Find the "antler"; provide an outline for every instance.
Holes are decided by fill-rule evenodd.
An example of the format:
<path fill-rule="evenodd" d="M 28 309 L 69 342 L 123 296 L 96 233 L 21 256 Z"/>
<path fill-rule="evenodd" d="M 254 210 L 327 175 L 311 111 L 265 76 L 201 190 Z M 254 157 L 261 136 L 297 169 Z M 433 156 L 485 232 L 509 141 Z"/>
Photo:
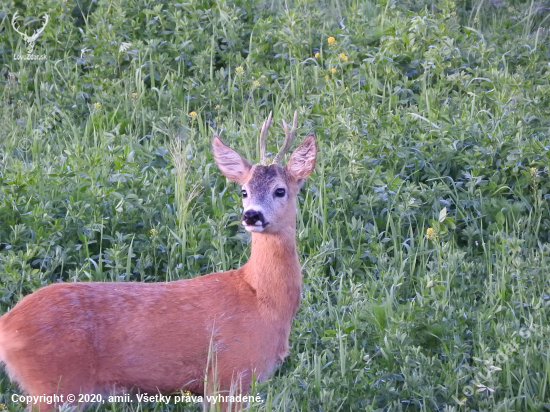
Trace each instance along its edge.
<path fill-rule="evenodd" d="M 17 29 L 15 25 L 15 21 L 18 15 L 18 11 L 16 11 L 13 16 L 12 19 L 12 27 L 13 27 L 15 31 L 25 38 L 29 36 L 26 35 L 26 33 L 23 33 L 18 30 Z"/>
<path fill-rule="evenodd" d="M 295 111 L 291 130 L 289 131 L 286 123 L 283 119 L 283 128 L 285 132 L 285 138 L 283 146 L 274 159 L 273 163 L 280 163 L 283 159 L 284 155 L 288 150 L 295 136 L 295 133 L 297 129 L 297 117 L 298 113 Z"/>
<path fill-rule="evenodd" d="M 268 130 L 272 123 L 272 111 L 270 111 L 270 113 L 268 117 L 264 122 L 261 129 L 260 142 L 260 164 L 262 165 L 266 165 L 266 151 L 265 142 Z"/>
<path fill-rule="evenodd" d="M 47 14 L 45 14 L 43 18 L 45 19 L 45 22 L 42 28 L 37 30 L 33 35 L 32 34 L 31 41 L 32 41 L 36 40 L 44 30 L 46 27 L 48 23 L 49 19 L 49 15 Z"/>
<path fill-rule="evenodd" d="M 26 42 L 34 42 L 40 35 L 44 30 L 48 23 L 49 19 L 49 15 L 47 14 L 44 15 L 45 22 L 42 28 L 38 29 L 32 36 L 28 36 L 27 34 L 22 32 L 17 29 L 15 25 L 15 21 L 18 16 L 18 11 L 16 11 L 13 16 L 12 19 L 12 26 L 14 30 L 22 36 Z"/>

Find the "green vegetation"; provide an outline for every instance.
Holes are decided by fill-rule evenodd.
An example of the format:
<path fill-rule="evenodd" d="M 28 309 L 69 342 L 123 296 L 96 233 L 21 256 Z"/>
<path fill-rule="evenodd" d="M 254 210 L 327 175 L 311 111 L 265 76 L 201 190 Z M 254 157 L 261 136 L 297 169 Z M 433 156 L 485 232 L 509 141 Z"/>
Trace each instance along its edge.
<path fill-rule="evenodd" d="M 0 310 L 4 313 L 23 296 L 53 281 L 166 281 L 235 268 L 247 261 L 249 236 L 240 226 L 240 192 L 215 168 L 209 146 L 214 130 L 249 159 L 257 160 L 258 129 L 271 109 L 276 117 L 267 148 L 273 155 L 283 138 L 280 122 L 298 108 L 301 136 L 314 130 L 320 146 L 317 168 L 300 195 L 298 238 L 304 277 L 303 302 L 292 329 L 290 355 L 272 378 L 253 389 L 266 401 L 249 409 L 256 411 L 471 411 L 539 411 L 550 408 L 550 257 L 549 162 L 550 92 L 549 5 L 540 2 L 470 1 L 426 3 L 422 0 L 384 1 L 200 1 L 106 0 L 75 2 L 5 0 L 0 7 Z M 18 27 L 30 33 L 43 23 L 36 18 L 47 12 L 51 19 L 32 52 L 47 55 L 44 61 L 13 60 L 16 53 L 25 54 L 26 45 L 10 24 L 14 11 L 19 11 Z M 18 389 L 0 374 L 0 400 L 10 412 L 24 409 L 9 399 Z M 149 403 L 142 410 L 197 410 L 199 405 Z M 137 412 L 138 403 L 112 403 L 100 409 Z"/>

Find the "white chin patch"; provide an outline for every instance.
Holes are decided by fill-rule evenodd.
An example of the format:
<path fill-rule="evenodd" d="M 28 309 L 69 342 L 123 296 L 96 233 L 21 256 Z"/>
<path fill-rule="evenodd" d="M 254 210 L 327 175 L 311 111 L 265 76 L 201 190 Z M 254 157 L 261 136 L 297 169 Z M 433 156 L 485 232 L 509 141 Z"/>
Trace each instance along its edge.
<path fill-rule="evenodd" d="M 261 222 L 257 221 L 255 225 L 245 225 L 247 224 L 243 221 L 242 223 L 246 230 L 250 232 L 260 232 L 264 231 L 265 227 L 263 226 Z"/>

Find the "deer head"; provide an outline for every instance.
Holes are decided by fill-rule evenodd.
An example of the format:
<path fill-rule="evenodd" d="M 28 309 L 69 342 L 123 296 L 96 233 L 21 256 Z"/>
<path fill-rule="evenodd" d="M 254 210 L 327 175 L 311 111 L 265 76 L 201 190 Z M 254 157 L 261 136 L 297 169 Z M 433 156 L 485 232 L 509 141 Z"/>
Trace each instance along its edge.
<path fill-rule="evenodd" d="M 34 44 L 47 25 L 49 20 L 48 14 L 44 14 L 43 18 L 45 21 L 43 26 L 39 29 L 34 32 L 32 36 L 29 36 L 24 32 L 19 31 L 16 27 L 15 22 L 18 16 L 18 12 L 16 11 L 12 18 L 12 26 L 16 32 L 20 34 L 23 38 L 23 39 L 27 44 L 27 54 L 31 54 L 34 48 Z"/>
<path fill-rule="evenodd" d="M 295 112 L 291 131 L 283 120 L 283 128 L 285 135 L 283 146 L 275 158 L 273 164 L 266 165 L 265 142 L 267 132 L 272 122 L 272 117 L 271 113 L 262 126 L 260 138 L 260 164 L 253 165 L 234 150 L 229 147 L 215 135 L 213 139 L 213 151 L 216 162 L 222 173 L 231 180 L 241 184 L 244 211 L 242 221 L 245 229 L 252 232 L 277 233 L 284 230 L 295 228 L 297 194 L 303 184 L 305 178 L 311 174 L 315 166 L 317 148 L 315 138 L 313 134 L 308 135 L 300 145 L 292 154 L 287 165 L 283 167 L 281 163 L 285 153 L 289 149 L 295 134 L 297 126 L 297 112 Z"/>

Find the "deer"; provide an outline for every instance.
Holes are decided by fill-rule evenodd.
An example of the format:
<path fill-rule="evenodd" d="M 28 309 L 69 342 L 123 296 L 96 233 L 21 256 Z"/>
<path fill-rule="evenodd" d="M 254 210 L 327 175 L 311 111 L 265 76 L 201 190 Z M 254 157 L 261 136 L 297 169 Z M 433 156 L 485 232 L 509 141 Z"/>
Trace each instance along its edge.
<path fill-rule="evenodd" d="M 169 394 L 175 391 L 188 391 L 197 395 L 248 394 L 252 383 L 267 379 L 288 354 L 290 330 L 301 301 L 302 273 L 297 251 L 296 234 L 297 196 L 307 177 L 314 171 L 317 151 L 316 137 L 310 133 L 291 154 L 285 167 L 282 161 L 294 138 L 297 128 L 297 111 L 290 129 L 282 120 L 285 137 L 282 147 L 270 165 L 267 161 L 265 143 L 272 120 L 272 112 L 262 125 L 260 136 L 260 163 L 253 165 L 214 134 L 212 141 L 214 159 L 223 176 L 241 185 L 243 210 L 242 224 L 251 235 L 251 252 L 248 262 L 237 269 L 167 282 L 79 282 L 50 284 L 26 296 L 0 318 L 0 357 L 11 380 L 18 384 L 23 393 L 31 396 L 60 395 L 97 394 L 125 394 L 130 393 Z M 58 407 L 42 398 L 27 407 L 32 411 L 46 412 Z M 219 406 L 222 411 L 240 410 L 246 403 L 225 401 L 222 397 Z"/>
<path fill-rule="evenodd" d="M 13 16 L 11 22 L 13 27 L 15 31 L 23 37 L 23 39 L 27 44 L 27 53 L 31 55 L 34 49 L 35 43 L 38 38 L 47 26 L 49 19 L 49 15 L 45 14 L 43 17 L 44 21 L 44 25 L 39 29 L 34 32 L 32 36 L 30 36 L 25 33 L 18 30 L 15 25 L 15 22 L 18 16 L 18 12 L 16 11 Z"/>

